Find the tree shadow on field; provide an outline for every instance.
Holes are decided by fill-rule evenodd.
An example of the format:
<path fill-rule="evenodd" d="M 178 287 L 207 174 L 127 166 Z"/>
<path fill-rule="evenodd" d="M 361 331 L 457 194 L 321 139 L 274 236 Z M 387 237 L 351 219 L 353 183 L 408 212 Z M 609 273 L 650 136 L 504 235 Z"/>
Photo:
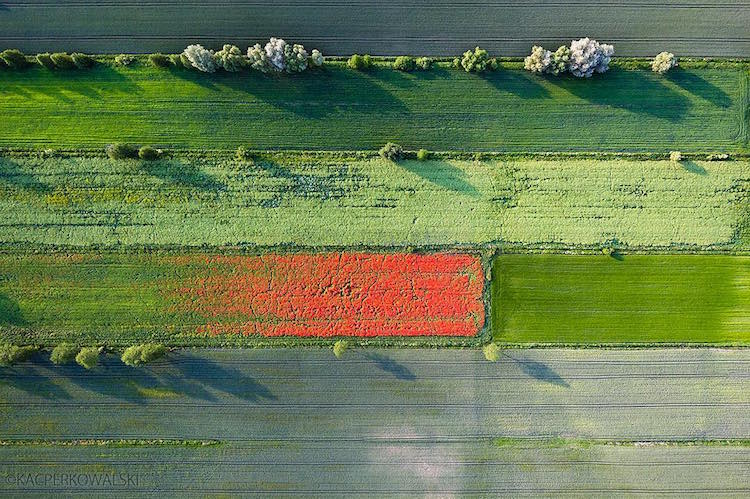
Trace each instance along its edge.
<path fill-rule="evenodd" d="M 266 385 L 236 369 L 228 367 L 204 357 L 195 356 L 188 354 L 180 354 L 178 359 L 172 359 L 181 379 L 251 402 L 257 402 L 263 400 L 277 400 L 275 396 Z"/>
<path fill-rule="evenodd" d="M 535 379 L 555 385 L 567 388 L 570 386 L 558 373 L 542 362 L 530 359 L 517 359 L 507 354 L 503 355 L 512 360 L 525 374 Z"/>
<path fill-rule="evenodd" d="M 4 293 L 0 292 L 0 325 L 15 326 L 22 327 L 27 325 L 27 323 L 23 317 L 20 307 L 17 301 Z"/>
<path fill-rule="evenodd" d="M 732 103 L 732 99 L 730 95 L 715 85 L 711 83 L 692 71 L 686 70 L 681 70 L 679 67 L 669 72 L 665 76 L 667 79 L 690 93 L 707 101 L 718 107 L 727 108 L 731 107 Z"/>
<path fill-rule="evenodd" d="M 550 97 L 550 92 L 538 82 L 541 80 L 547 80 L 546 78 L 526 72 L 518 70 L 506 70 L 500 69 L 495 71 L 488 71 L 479 75 L 483 79 L 499 91 L 507 92 L 523 99 L 545 99 Z"/>
<path fill-rule="evenodd" d="M 398 165 L 408 171 L 442 188 L 475 197 L 480 195 L 479 191 L 468 181 L 466 173 L 461 169 L 447 161 L 435 161 L 423 162 L 410 160 L 398 161 Z"/>
<path fill-rule="evenodd" d="M 416 375 L 406 366 L 385 355 L 373 352 L 366 352 L 361 355 L 366 359 L 374 362 L 378 368 L 385 372 L 392 374 L 398 379 L 412 381 L 417 379 Z"/>
<path fill-rule="evenodd" d="M 392 94 L 376 83 L 373 77 L 357 71 L 335 68 L 310 70 L 300 74 L 264 74 L 257 71 L 247 70 L 237 73 L 229 73 L 222 71 L 211 74 L 204 74 L 194 71 L 177 69 L 172 74 L 201 85 L 210 90 L 221 91 L 225 87 L 263 102 L 277 109 L 308 119 L 321 119 L 333 114 L 349 113 L 350 119 L 355 121 L 358 114 L 378 115 L 388 113 L 402 113 L 406 111 L 404 104 Z M 237 105 L 252 104 L 238 99 Z M 355 126 L 354 122 L 348 126 Z"/>
<path fill-rule="evenodd" d="M 139 167 L 143 171 L 152 176 L 159 178 L 168 183 L 186 187 L 208 191 L 227 191 L 227 186 L 220 182 L 212 176 L 202 171 L 199 167 L 192 163 L 178 160 L 158 160 L 156 161 L 141 161 Z"/>
<path fill-rule="evenodd" d="M 9 387 L 23 392 L 30 396 L 35 396 L 50 400 L 55 400 L 68 399 L 72 398 L 69 392 L 52 380 L 58 375 L 54 375 L 48 370 L 43 370 L 32 364 L 37 362 L 37 358 L 32 358 L 28 363 L 24 363 L 11 367 L 7 367 L 0 369 L 0 390 L 5 391 L 5 387 Z M 8 399 L 7 394 L 4 398 Z"/>
<path fill-rule="evenodd" d="M 48 193 L 52 190 L 50 186 L 40 181 L 33 175 L 27 172 L 16 162 L 8 158 L 0 158 L 0 182 L 25 190 L 40 194 Z"/>
<path fill-rule="evenodd" d="M 605 74 L 596 74 L 590 78 L 579 78 L 569 75 L 564 75 L 557 78 L 548 80 L 583 100 L 597 106 L 618 108 L 638 114 L 643 114 L 673 122 L 679 122 L 690 108 L 692 104 L 688 98 L 665 85 L 658 80 L 659 76 L 646 71 L 612 68 Z"/>
<path fill-rule="evenodd" d="M 680 166 L 688 172 L 698 175 L 705 176 L 708 174 L 705 168 L 690 160 L 680 161 Z"/>

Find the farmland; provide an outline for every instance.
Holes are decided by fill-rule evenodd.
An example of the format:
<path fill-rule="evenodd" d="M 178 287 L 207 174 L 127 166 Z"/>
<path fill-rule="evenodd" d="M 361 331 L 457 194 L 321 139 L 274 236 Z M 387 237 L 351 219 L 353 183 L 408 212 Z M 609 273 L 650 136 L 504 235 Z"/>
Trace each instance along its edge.
<path fill-rule="evenodd" d="M 613 68 L 604 79 L 541 78 L 519 69 L 506 69 L 479 75 L 443 68 L 406 74 L 389 69 L 359 72 L 336 66 L 291 77 L 279 78 L 250 73 L 208 75 L 186 70 L 161 70 L 141 64 L 126 68 L 102 64 L 82 72 L 49 71 L 42 68 L 0 72 L 0 147 L 101 147 L 116 140 L 176 148 L 232 149 L 245 144 L 262 149 L 373 150 L 392 140 L 410 149 L 489 151 L 708 151 L 733 152 L 747 147 L 748 70 L 740 64 L 731 69 L 680 69 L 664 77 L 647 71 Z"/>
<path fill-rule="evenodd" d="M 555 47 L 581 35 L 582 31 L 615 43 L 619 55 L 650 56 L 664 49 L 683 55 L 739 57 L 750 57 L 750 41 L 747 31 L 750 20 L 750 6 L 746 1 L 666 0 L 646 3 L 621 0 L 604 4 L 591 1 L 568 2 L 518 0 L 510 3 L 497 0 L 491 2 L 403 1 L 383 0 L 375 3 L 358 0 L 347 2 L 308 2 L 291 4 L 290 8 L 273 9 L 256 1 L 227 0 L 219 5 L 164 0 L 139 4 L 98 0 L 76 1 L 11 0 L 2 2 L 0 13 L 0 45 L 18 47 L 26 51 L 76 50 L 95 52 L 128 52 L 181 51 L 187 44 L 196 42 L 216 48 L 227 42 L 246 46 L 270 36 L 283 36 L 319 48 L 328 54 L 346 54 L 366 52 L 382 55 L 414 54 L 437 55 L 455 54 L 479 44 L 498 54 L 509 56 L 525 55 L 533 44 L 541 43 Z"/>
<path fill-rule="evenodd" d="M 392 492 L 408 495 L 420 492 L 464 494 L 581 492 L 598 493 L 639 490 L 648 493 L 746 492 L 747 445 L 733 440 L 745 438 L 750 428 L 749 352 L 745 350 L 510 350 L 496 363 L 487 363 L 476 350 L 360 350 L 334 363 L 327 352 L 308 349 L 266 350 L 198 350 L 175 353 L 169 360 L 138 369 L 130 368 L 109 357 L 97 372 L 87 373 L 77 366 L 58 367 L 41 360 L 1 372 L 0 395 L 4 416 L 0 422 L 5 445 L 0 446 L 0 486 L 5 491 L 38 490 L 55 485 L 11 482 L 6 478 L 31 473 L 124 473 L 139 481 L 129 491 L 238 492 L 324 494 L 356 492 L 383 495 Z M 117 445 L 118 439 L 216 440 L 214 445 L 147 444 Z M 71 440 L 114 439 L 114 445 L 74 445 Z M 17 443 L 8 445 L 8 440 L 66 441 L 68 445 Z M 607 444 L 620 441 L 665 442 L 661 445 Z"/>
<path fill-rule="evenodd" d="M 750 273 L 750 259 L 743 257 L 684 255 L 569 256 L 563 255 L 502 255 L 496 259 L 493 268 L 493 336 L 496 341 L 516 343 L 593 343 L 616 344 L 661 342 L 746 343 L 750 337 L 750 294 L 748 288 Z"/>
<path fill-rule="evenodd" d="M 614 240 L 628 248 L 709 249 L 746 249 L 745 224 L 750 163 L 737 161 L 722 162 L 686 161 L 679 165 L 665 161 L 588 160 L 579 159 L 458 161 L 442 160 L 393 162 L 356 156 L 340 157 L 325 155 L 262 155 L 250 163 L 214 156 L 199 158 L 179 157 L 155 162 L 115 161 L 100 158 L 19 156 L 0 158 L 0 243 L 6 247 L 69 247 L 80 250 L 92 246 L 111 248 L 142 246 L 173 247 L 217 246 L 372 247 L 439 246 L 554 245 L 571 248 L 596 247 Z"/>
<path fill-rule="evenodd" d="M 476 336 L 484 325 L 483 272 L 479 257 L 468 255 L 441 254 L 429 255 L 336 253 L 316 255 L 221 256 L 213 255 L 169 256 L 106 255 L 0 256 L 0 331 L 4 338 L 20 342 L 46 343 L 57 340 L 90 343 L 105 341 L 111 345 L 155 338 L 176 345 L 236 343 L 251 344 L 259 337 L 404 336 Z"/>

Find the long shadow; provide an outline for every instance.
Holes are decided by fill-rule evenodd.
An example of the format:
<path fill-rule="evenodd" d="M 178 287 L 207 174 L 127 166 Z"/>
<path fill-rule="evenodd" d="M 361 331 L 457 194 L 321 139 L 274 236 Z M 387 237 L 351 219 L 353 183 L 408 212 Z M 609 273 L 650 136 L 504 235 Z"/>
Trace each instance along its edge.
<path fill-rule="evenodd" d="M 216 179 L 212 176 L 204 172 L 194 164 L 177 160 L 159 160 L 155 161 L 141 161 L 140 168 L 148 174 L 159 178 L 169 183 L 191 188 L 209 191 L 223 191 L 227 190 L 227 186 Z"/>
<path fill-rule="evenodd" d="M 213 74 L 202 74 L 196 71 L 176 69 L 171 74 L 183 79 L 194 82 L 211 90 L 220 91 L 222 87 L 246 94 L 276 108 L 309 119 L 320 119 L 333 114 L 345 112 L 351 113 L 353 118 L 358 114 L 377 114 L 405 112 L 406 108 L 402 102 L 380 85 L 376 84 L 375 78 L 368 74 L 344 69 L 329 68 L 298 74 L 266 74 L 249 70 L 237 73 L 230 73 L 219 71 Z"/>
<path fill-rule="evenodd" d="M 401 161 L 397 164 L 408 171 L 442 188 L 476 197 L 480 195 L 479 191 L 467 180 L 467 176 L 465 172 L 451 163 L 444 161 L 432 161 L 428 162 L 412 161 Z"/>
<path fill-rule="evenodd" d="M 277 400 L 275 396 L 266 385 L 234 368 L 227 367 L 204 357 L 195 356 L 188 354 L 181 354 L 175 365 L 178 372 L 183 379 L 197 383 L 211 389 L 249 401 L 256 402 L 262 400 Z"/>
<path fill-rule="evenodd" d="M 542 362 L 528 359 L 518 359 L 505 355 L 515 362 L 524 373 L 533 378 L 542 381 L 559 386 L 567 388 L 570 386 L 558 373 Z"/>
<path fill-rule="evenodd" d="M 394 375 L 398 379 L 412 381 L 417 379 L 417 376 L 406 366 L 385 355 L 372 352 L 363 353 L 364 358 L 373 361 L 379 369 Z"/>
<path fill-rule="evenodd" d="M 498 90 L 514 94 L 518 97 L 525 99 L 542 99 L 550 97 L 550 92 L 538 82 L 543 79 L 547 80 L 548 78 L 526 72 L 514 70 L 498 70 L 496 71 L 489 71 L 481 74 L 482 78 Z"/>
<path fill-rule="evenodd" d="M 16 300 L 4 293 L 0 292 L 0 325 L 17 326 L 22 327 L 27 325 L 26 321 L 23 317 L 22 312 Z"/>
<path fill-rule="evenodd" d="M 707 101 L 719 107 L 728 108 L 732 106 L 732 100 L 731 96 L 721 89 L 698 75 L 695 72 L 683 70 L 676 68 L 665 75 L 667 79 L 690 93 Z"/>
<path fill-rule="evenodd" d="M 613 68 L 605 75 L 596 75 L 591 78 L 576 78 L 568 74 L 548 81 L 566 90 L 572 94 L 594 105 L 622 109 L 638 114 L 647 115 L 672 122 L 679 122 L 690 108 L 691 104 L 688 98 L 665 85 L 658 80 L 659 76 L 645 71 L 632 71 Z"/>
<path fill-rule="evenodd" d="M 44 371 L 33 365 L 28 365 L 22 364 L 20 365 L 0 370 L 0 388 L 9 387 L 23 392 L 30 396 L 35 396 L 50 400 L 59 400 L 72 398 L 69 392 L 58 384 L 53 382 L 48 372 Z M 35 357 L 31 362 L 36 362 Z"/>
<path fill-rule="evenodd" d="M 704 168 L 693 161 L 689 160 L 679 162 L 682 168 L 689 172 L 697 175 L 706 176 L 707 172 Z"/>
<path fill-rule="evenodd" d="M 47 193 L 51 191 L 51 187 L 40 181 L 33 175 L 22 169 L 18 163 L 8 158 L 0 158 L 0 182 L 8 184 L 24 190 L 31 191 L 35 193 Z"/>

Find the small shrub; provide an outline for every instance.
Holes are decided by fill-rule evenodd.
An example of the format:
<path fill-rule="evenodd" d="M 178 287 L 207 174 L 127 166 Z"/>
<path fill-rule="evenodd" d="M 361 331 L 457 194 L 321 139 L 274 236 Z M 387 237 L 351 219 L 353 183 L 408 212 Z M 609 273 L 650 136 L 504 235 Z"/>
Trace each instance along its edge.
<path fill-rule="evenodd" d="M 551 64 L 548 68 L 548 73 L 555 75 L 567 72 L 569 69 L 571 51 L 569 47 L 562 45 L 552 55 L 552 60 Z"/>
<path fill-rule="evenodd" d="M 252 155 L 249 149 L 244 146 L 239 146 L 236 151 L 235 156 L 236 160 L 239 161 L 247 161 L 252 159 Z"/>
<path fill-rule="evenodd" d="M 146 145 L 141 147 L 138 151 L 138 157 L 143 160 L 150 161 L 155 160 L 159 158 L 159 151 L 151 146 Z"/>
<path fill-rule="evenodd" d="M 483 346 L 482 350 L 486 360 L 491 362 L 495 362 L 499 359 L 501 350 L 500 350 L 499 346 L 494 343 L 490 343 L 484 346 Z"/>
<path fill-rule="evenodd" d="M 180 67 L 184 67 L 182 58 L 182 54 L 170 54 L 169 57 L 170 63 L 171 65 L 179 68 Z"/>
<path fill-rule="evenodd" d="M 225 44 L 221 50 L 215 54 L 217 64 L 226 71 L 231 72 L 238 72 L 245 68 L 247 61 L 238 47 L 230 44 Z"/>
<path fill-rule="evenodd" d="M 610 246 L 606 246 L 601 249 L 602 254 L 606 256 L 611 256 L 615 255 L 616 251 L 615 247 Z"/>
<path fill-rule="evenodd" d="M 74 69 L 76 66 L 72 56 L 66 53 L 62 52 L 60 53 L 54 53 L 50 56 L 57 69 L 66 70 Z"/>
<path fill-rule="evenodd" d="M 434 61 L 431 58 L 427 57 L 421 57 L 416 59 L 415 64 L 418 69 L 423 70 L 430 70 Z"/>
<path fill-rule="evenodd" d="M 52 351 L 50 357 L 51 362 L 57 365 L 72 363 L 75 359 L 79 349 L 77 346 L 67 343 L 63 343 L 56 346 Z"/>
<path fill-rule="evenodd" d="M 403 148 L 399 145 L 395 143 L 387 142 L 379 151 L 379 155 L 383 158 L 388 160 L 395 161 L 399 160 L 403 155 Z"/>
<path fill-rule="evenodd" d="M 42 54 L 37 54 L 36 59 L 38 63 L 45 68 L 53 71 L 56 67 L 51 57 L 51 54 L 47 53 L 40 53 Z"/>
<path fill-rule="evenodd" d="M 165 346 L 161 344 L 148 343 L 148 344 L 135 345 L 127 348 L 122 354 L 121 359 L 125 364 L 135 367 L 153 361 L 166 355 L 167 350 Z"/>
<path fill-rule="evenodd" d="M 341 358 L 345 352 L 348 348 L 349 344 L 347 340 L 339 340 L 334 343 L 333 348 L 333 352 L 336 358 Z"/>
<path fill-rule="evenodd" d="M 152 66 L 159 68 L 168 68 L 172 63 L 169 56 L 159 53 L 149 54 L 148 59 Z"/>
<path fill-rule="evenodd" d="M 682 159 L 682 155 L 680 151 L 671 151 L 669 157 L 670 161 L 676 163 L 681 161 Z"/>
<path fill-rule="evenodd" d="M 25 55 L 19 50 L 15 49 L 7 49 L 0 53 L 0 57 L 10 69 L 22 69 L 28 66 L 28 62 Z"/>
<path fill-rule="evenodd" d="M 460 63 L 466 72 L 482 72 L 486 70 L 488 65 L 489 59 L 487 51 L 477 46 L 473 51 L 469 50 L 464 53 Z"/>
<path fill-rule="evenodd" d="M 128 144 L 122 143 L 114 143 L 106 146 L 105 150 L 109 158 L 113 160 L 119 160 L 123 159 L 134 158 L 138 156 L 139 151 L 133 146 Z"/>
<path fill-rule="evenodd" d="M 322 67 L 324 64 L 324 57 L 321 52 L 317 49 L 313 49 L 311 54 L 310 57 L 310 61 L 313 67 Z"/>
<path fill-rule="evenodd" d="M 706 158 L 707 161 L 724 161 L 729 159 L 729 155 L 724 153 L 725 154 L 709 154 Z"/>
<path fill-rule="evenodd" d="M 417 153 L 417 159 L 420 161 L 424 161 L 428 159 L 429 157 L 429 152 L 425 149 L 419 149 Z"/>
<path fill-rule="evenodd" d="M 495 58 L 490 58 L 488 64 L 487 68 L 493 71 L 494 71 L 498 70 L 500 66 L 498 60 Z"/>
<path fill-rule="evenodd" d="M 370 55 L 365 55 L 353 54 L 347 62 L 347 66 L 351 69 L 358 70 L 366 70 L 371 68 L 373 64 L 373 61 Z"/>
<path fill-rule="evenodd" d="M 211 73 L 215 72 L 217 68 L 217 64 L 213 52 L 198 44 L 188 45 L 181 55 L 181 59 L 185 67 L 196 69 L 202 72 Z"/>
<path fill-rule="evenodd" d="M 85 347 L 80 350 L 76 356 L 75 359 L 76 362 L 83 367 L 88 370 L 92 369 L 98 365 L 99 354 L 100 352 L 98 347 Z"/>
<path fill-rule="evenodd" d="M 0 365 L 8 367 L 20 362 L 23 362 L 29 359 L 36 350 L 36 348 L 32 346 L 19 346 L 8 344 L 0 345 Z"/>
<path fill-rule="evenodd" d="M 75 53 L 70 54 L 75 66 L 79 69 L 86 69 L 91 68 L 95 64 L 95 60 L 90 56 L 86 54 L 80 53 Z"/>
<path fill-rule="evenodd" d="M 116 56 L 114 60 L 117 65 L 125 67 L 129 66 L 134 63 L 137 59 L 133 55 L 125 54 L 121 54 Z"/>
<path fill-rule="evenodd" d="M 393 68 L 397 70 L 407 72 L 415 70 L 415 62 L 413 58 L 409 56 L 400 56 L 395 59 L 393 64 Z"/>
<path fill-rule="evenodd" d="M 652 71 L 660 74 L 664 74 L 674 67 L 678 66 L 678 62 L 673 53 L 663 51 L 656 55 L 654 59 L 651 64 Z"/>

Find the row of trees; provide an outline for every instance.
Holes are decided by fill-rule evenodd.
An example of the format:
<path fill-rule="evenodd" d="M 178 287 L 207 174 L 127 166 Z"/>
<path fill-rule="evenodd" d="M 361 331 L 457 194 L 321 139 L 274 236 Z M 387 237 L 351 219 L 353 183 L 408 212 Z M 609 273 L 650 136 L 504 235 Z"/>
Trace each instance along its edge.
<path fill-rule="evenodd" d="M 612 45 L 600 43 L 587 37 L 572 41 L 570 47 L 560 46 L 554 53 L 539 46 L 533 46 L 531 54 L 524 59 L 524 69 L 534 72 L 557 75 L 568 72 L 577 77 L 584 78 L 589 78 L 595 73 L 603 73 L 609 70 L 609 64 L 614 53 L 614 49 Z"/>
<path fill-rule="evenodd" d="M 69 364 L 75 362 L 86 369 L 92 369 L 98 365 L 99 357 L 103 350 L 99 347 L 81 347 L 67 343 L 63 343 L 56 346 L 50 354 L 50 361 L 57 365 Z M 162 357 L 168 352 L 163 344 L 148 343 L 136 345 L 126 348 L 121 357 L 122 362 L 131 366 L 138 366 L 152 361 Z M 0 347 L 0 366 L 10 366 L 28 360 L 38 349 L 33 346 L 20 346 L 5 344 Z"/>
<path fill-rule="evenodd" d="M 69 54 L 62 52 L 56 53 L 42 53 L 35 56 L 36 63 L 48 69 L 53 70 L 87 69 L 92 67 L 95 63 L 94 57 L 81 53 Z M 0 53 L 0 67 L 4 67 L 12 69 L 23 69 L 33 64 L 33 63 L 27 56 L 17 49 L 9 49 Z"/>
<path fill-rule="evenodd" d="M 311 67 L 319 67 L 323 65 L 324 58 L 321 52 L 315 48 L 310 55 L 301 44 L 289 44 L 281 38 L 272 38 L 263 46 L 257 44 L 248 48 L 245 55 L 236 45 L 225 44 L 220 51 L 216 52 L 205 48 L 200 44 L 189 45 L 180 56 L 180 60 L 185 67 L 209 73 L 213 73 L 220 69 L 230 72 L 237 72 L 247 68 L 260 71 L 264 73 L 295 73 L 302 72 Z"/>

